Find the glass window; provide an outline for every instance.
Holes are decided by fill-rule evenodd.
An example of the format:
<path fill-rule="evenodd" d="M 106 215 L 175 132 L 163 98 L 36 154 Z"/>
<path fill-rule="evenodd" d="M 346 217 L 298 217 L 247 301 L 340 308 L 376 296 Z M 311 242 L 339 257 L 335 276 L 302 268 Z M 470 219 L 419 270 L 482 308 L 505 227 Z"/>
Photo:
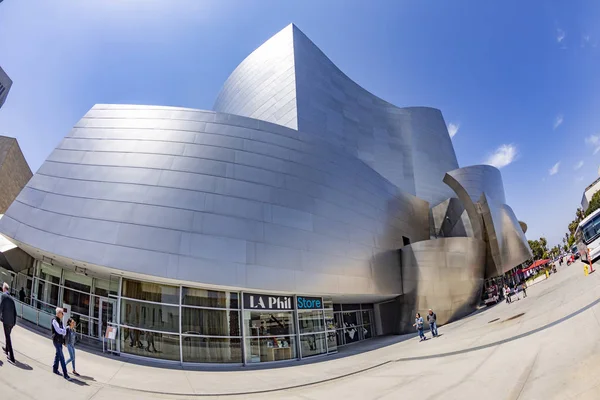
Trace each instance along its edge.
<path fill-rule="evenodd" d="M 325 316 L 325 325 L 327 330 L 332 330 L 336 329 L 336 325 L 334 317 L 334 312 L 330 310 L 325 310 L 324 314 Z"/>
<path fill-rule="evenodd" d="M 326 336 L 325 333 L 302 335 L 300 335 L 300 345 L 302 357 L 308 357 L 321 354 L 325 354 L 327 352 L 326 343 Z"/>
<path fill-rule="evenodd" d="M 587 222 L 583 229 L 583 234 L 585 242 L 588 244 L 600 233 L 600 214 L 591 220 Z"/>
<path fill-rule="evenodd" d="M 64 286 L 70 288 L 89 293 L 91 292 L 92 278 L 84 275 L 77 274 L 72 271 L 68 271 L 64 270 Z"/>
<path fill-rule="evenodd" d="M 359 329 L 363 327 L 358 327 L 355 325 L 348 325 L 344 330 L 344 339 L 346 344 L 356 342 L 360 340 L 360 336 Z"/>
<path fill-rule="evenodd" d="M 313 310 L 311 311 L 303 311 L 298 313 L 300 333 L 321 332 L 325 330 L 324 325 L 323 312 L 320 310 Z"/>
<path fill-rule="evenodd" d="M 362 323 L 365 324 L 370 324 L 371 322 L 371 312 L 369 311 L 362 311 Z"/>
<path fill-rule="evenodd" d="M 182 307 L 182 332 L 189 334 L 219 336 L 241 336 L 240 331 L 239 311 L 232 311 L 192 308 Z"/>
<path fill-rule="evenodd" d="M 365 325 L 362 327 L 362 331 L 363 339 L 368 339 L 372 337 L 372 329 L 371 331 L 372 325 Z"/>
<path fill-rule="evenodd" d="M 344 327 L 353 326 L 357 325 L 358 323 L 357 313 L 355 312 L 345 312 L 342 314 L 344 325 Z"/>
<path fill-rule="evenodd" d="M 332 331 L 331 332 L 327 332 L 327 341 L 328 353 L 332 353 L 337 352 L 337 347 L 338 345 L 336 332 Z"/>
<path fill-rule="evenodd" d="M 85 315 L 89 315 L 90 295 L 81 293 L 64 287 L 63 294 L 63 302 L 71 307 L 71 311 L 76 313 Z"/>
<path fill-rule="evenodd" d="M 136 281 L 127 279 L 123 279 L 122 296 L 130 298 L 161 303 L 179 304 L 179 287 L 163 285 L 147 282 Z"/>
<path fill-rule="evenodd" d="M 168 332 L 179 332 L 179 307 L 161 304 L 144 303 L 130 300 L 121 299 L 121 323 L 129 326 Z"/>
<path fill-rule="evenodd" d="M 241 338 L 210 338 L 202 337 L 184 336 L 182 340 L 183 362 L 204 363 L 242 363 Z"/>
<path fill-rule="evenodd" d="M 46 304 L 50 307 L 52 315 L 55 311 L 51 308 L 55 308 L 58 304 L 59 285 L 52 284 L 39 280 L 38 279 L 38 284 L 37 299 Z"/>
<path fill-rule="evenodd" d="M 267 338 L 250 338 L 246 339 L 246 344 L 245 348 L 246 354 L 247 363 L 253 363 L 288 360 L 295 359 L 297 358 L 296 352 L 295 336 L 277 336 L 279 337 Z"/>
<path fill-rule="evenodd" d="M 211 290 L 184 287 L 182 295 L 182 304 L 185 305 L 216 308 L 239 308 L 238 299 L 238 294 L 234 292 L 227 292 Z"/>
<path fill-rule="evenodd" d="M 121 328 L 120 341 L 121 339 L 121 350 L 122 352 L 139 356 L 149 357 L 167 360 L 180 361 L 180 341 L 178 335 L 166 334 L 128 328 Z"/>
<path fill-rule="evenodd" d="M 294 324 L 294 312 L 288 312 L 250 311 L 245 311 L 245 321 L 247 332 L 246 331 L 247 336 L 267 336 L 292 335 L 295 333 Z"/>
<path fill-rule="evenodd" d="M 43 263 L 38 270 L 38 277 L 42 279 L 50 282 L 56 284 L 60 283 L 61 272 L 62 272 L 60 267 L 55 266 Z"/>

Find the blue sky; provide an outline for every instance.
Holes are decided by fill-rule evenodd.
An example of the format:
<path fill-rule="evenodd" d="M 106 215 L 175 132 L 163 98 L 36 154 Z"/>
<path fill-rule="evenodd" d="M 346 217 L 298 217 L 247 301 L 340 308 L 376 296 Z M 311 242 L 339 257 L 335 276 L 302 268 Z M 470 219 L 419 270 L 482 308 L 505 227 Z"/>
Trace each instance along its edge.
<path fill-rule="evenodd" d="M 459 127 L 453 140 L 461 167 L 491 161 L 501 166 L 508 200 L 519 218 L 529 223 L 529 239 L 545 235 L 551 244 L 559 242 L 580 201 L 584 187 L 597 177 L 600 161 L 600 43 L 600 2 L 577 0 L 567 2 L 507 0 L 499 2 L 472 0 L 453 2 L 445 0 L 409 1 L 302 0 L 298 1 L 118 0 L 5 0 L 0 6 L 0 64 L 15 82 L 5 106 L 0 110 L 0 134 L 17 137 L 34 172 L 80 117 L 95 103 L 131 103 L 169 105 L 211 109 L 223 81 L 245 56 L 292 21 L 326 53 L 347 75 L 375 94 L 399 106 L 425 105 L 441 109 L 448 124 Z"/>

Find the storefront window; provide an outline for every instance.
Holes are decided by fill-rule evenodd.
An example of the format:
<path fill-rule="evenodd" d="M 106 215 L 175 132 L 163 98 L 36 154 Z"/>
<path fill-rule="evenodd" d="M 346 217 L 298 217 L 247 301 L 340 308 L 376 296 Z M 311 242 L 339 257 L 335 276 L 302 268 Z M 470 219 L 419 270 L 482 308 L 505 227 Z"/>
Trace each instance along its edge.
<path fill-rule="evenodd" d="M 301 349 L 302 357 L 307 357 L 327 353 L 326 342 L 326 333 L 319 333 L 317 334 L 308 334 L 300 336 L 300 345 Z"/>
<path fill-rule="evenodd" d="M 231 308 L 238 309 L 239 307 L 238 294 L 233 292 L 227 292 L 193 288 L 184 287 L 182 294 L 182 304 L 184 305 L 215 308 Z"/>
<path fill-rule="evenodd" d="M 53 265 L 42 263 L 40 268 L 38 270 L 38 277 L 43 280 L 48 281 L 51 283 L 58 284 L 60 283 L 62 268 Z"/>
<path fill-rule="evenodd" d="M 212 338 L 188 336 L 183 336 L 182 343 L 183 361 L 194 363 L 242 363 L 241 338 Z"/>
<path fill-rule="evenodd" d="M 66 271 L 65 269 L 64 276 L 64 286 L 73 289 L 88 293 L 90 293 L 92 284 L 92 278 L 84 275 L 80 275 L 75 273 L 71 271 Z"/>
<path fill-rule="evenodd" d="M 36 307 L 40 309 L 46 310 L 54 315 L 54 309 L 58 304 L 59 290 L 59 286 L 54 284 L 49 283 L 38 279 L 37 297 L 38 301 L 37 302 Z"/>
<path fill-rule="evenodd" d="M 121 323 L 130 327 L 138 327 L 144 329 L 149 329 L 168 332 L 179 332 L 179 307 L 161 304 L 147 303 L 123 299 L 121 301 Z"/>
<path fill-rule="evenodd" d="M 327 342 L 328 352 L 331 353 L 337 352 L 337 348 L 338 344 L 336 332 L 334 331 L 328 331 L 327 334 Z"/>
<path fill-rule="evenodd" d="M 70 289 L 64 288 L 63 293 L 63 302 L 71 307 L 71 311 L 80 314 L 85 315 L 89 315 L 90 295 L 86 294 Z"/>
<path fill-rule="evenodd" d="M 362 311 L 362 323 L 366 325 L 371 323 L 371 312 L 369 311 Z"/>
<path fill-rule="evenodd" d="M 179 304 L 179 287 L 173 286 L 163 285 L 147 282 L 143 282 L 126 279 L 123 279 L 122 296 L 130 298 L 161 303 Z"/>
<path fill-rule="evenodd" d="M 295 336 L 276 336 L 278 337 L 266 338 L 246 338 L 246 358 L 248 363 L 253 363 L 277 361 L 289 360 L 297 358 L 296 351 Z"/>
<path fill-rule="evenodd" d="M 287 312 L 267 311 L 245 311 L 245 323 L 247 331 L 246 336 L 267 336 L 290 335 L 295 333 L 294 324 L 294 315 L 293 311 Z"/>
<path fill-rule="evenodd" d="M 239 311 L 231 311 L 182 307 L 182 332 L 186 334 L 217 336 L 241 336 L 240 331 Z"/>
<path fill-rule="evenodd" d="M 314 310 L 310 311 L 304 311 L 298 312 L 299 324 L 300 333 L 321 332 L 325 330 L 324 325 L 323 311 L 319 310 Z"/>
<path fill-rule="evenodd" d="M 141 330 L 128 328 L 121 328 L 121 333 L 120 337 L 121 343 L 121 350 L 122 352 L 139 356 L 156 358 L 160 359 L 176 361 L 180 361 L 180 340 L 179 335 L 168 334 Z"/>

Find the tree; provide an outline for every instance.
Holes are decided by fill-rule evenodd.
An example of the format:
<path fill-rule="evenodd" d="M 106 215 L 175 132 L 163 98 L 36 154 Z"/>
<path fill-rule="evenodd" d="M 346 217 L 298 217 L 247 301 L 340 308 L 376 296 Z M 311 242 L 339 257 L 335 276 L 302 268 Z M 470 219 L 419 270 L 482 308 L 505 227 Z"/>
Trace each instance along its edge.
<path fill-rule="evenodd" d="M 535 260 L 536 259 L 540 259 L 547 258 L 548 256 L 547 240 L 543 237 L 542 237 L 538 240 L 529 240 L 528 242 L 533 254 Z"/>
<path fill-rule="evenodd" d="M 587 209 L 585 212 L 585 217 L 589 216 L 589 215 L 595 211 L 600 208 L 600 192 L 595 192 L 590 201 Z"/>

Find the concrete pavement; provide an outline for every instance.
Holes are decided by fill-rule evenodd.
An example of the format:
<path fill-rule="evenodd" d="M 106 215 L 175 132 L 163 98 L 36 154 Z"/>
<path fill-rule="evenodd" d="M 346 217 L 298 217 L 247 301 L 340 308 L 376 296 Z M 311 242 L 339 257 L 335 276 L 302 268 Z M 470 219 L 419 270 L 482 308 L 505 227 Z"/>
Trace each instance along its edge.
<path fill-rule="evenodd" d="M 321 358 L 321 362 L 301 363 L 275 369 L 189 370 L 142 365 L 79 350 L 77 354 L 78 369 L 84 376 L 75 382 L 67 382 L 52 373 L 53 348 L 49 339 L 17 326 L 13 334 L 13 341 L 20 364 L 16 367 L 5 362 L 0 368 L 0 392 L 12 398 L 51 399 L 138 399 L 210 398 L 317 399 L 336 397 L 347 399 L 396 399 L 400 398 L 455 399 L 600 399 L 600 275 L 600 271 L 585 278 L 581 262 L 560 268 L 558 273 L 528 289 L 529 297 L 509 304 L 500 304 L 440 328 L 441 337 L 421 343 L 416 338 L 396 337 L 378 339 L 390 345 L 354 355 L 335 359 Z M 379 342 L 373 341 L 362 345 L 374 347 Z"/>

